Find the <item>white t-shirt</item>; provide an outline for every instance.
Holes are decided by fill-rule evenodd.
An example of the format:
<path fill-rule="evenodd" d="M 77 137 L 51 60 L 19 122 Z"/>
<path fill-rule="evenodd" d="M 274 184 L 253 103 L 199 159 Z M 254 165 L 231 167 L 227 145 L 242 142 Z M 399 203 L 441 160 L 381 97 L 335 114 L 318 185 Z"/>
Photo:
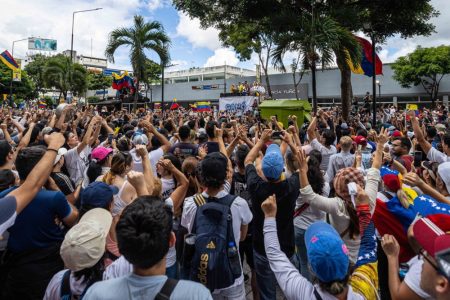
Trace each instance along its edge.
<path fill-rule="evenodd" d="M 65 164 L 70 176 L 70 178 L 76 185 L 80 179 L 83 179 L 86 170 L 89 164 L 89 156 L 92 151 L 92 149 L 88 144 L 79 154 L 76 147 L 68 151 L 64 156 L 65 160 Z"/>
<path fill-rule="evenodd" d="M 155 150 L 154 150 L 149 153 L 149 157 L 150 163 L 153 173 L 154 176 L 157 176 L 156 167 L 156 165 L 160 159 L 164 154 L 164 152 L 162 148 L 161 147 Z M 133 170 L 139 172 L 143 172 L 143 168 L 142 161 L 141 157 L 136 153 L 136 149 L 134 147 L 130 152 L 131 155 L 133 159 Z"/>
<path fill-rule="evenodd" d="M 61 288 L 61 283 L 65 272 L 69 269 L 65 269 L 55 274 L 51 280 L 48 285 L 43 300 L 50 300 L 61 299 L 61 294 L 60 296 Z M 73 275 L 73 272 L 71 272 L 69 279 L 72 295 L 76 295 L 79 296 L 83 293 L 86 286 L 86 282 L 83 282 L 84 277 L 82 277 L 77 281 Z"/>
<path fill-rule="evenodd" d="M 322 155 L 322 161 L 320 165 L 320 169 L 326 172 L 328 167 L 330 156 L 337 153 L 336 147 L 332 144 L 329 149 L 323 145 L 316 138 L 311 141 L 311 145 L 312 149 L 320 151 Z"/>
<path fill-rule="evenodd" d="M 236 243 L 239 244 L 240 238 L 240 231 L 241 225 L 247 225 L 252 221 L 253 216 L 246 200 L 240 197 L 236 197 L 232 204 L 230 208 L 231 210 L 232 216 L 233 232 Z M 181 225 L 188 229 L 189 233 L 192 231 L 192 227 L 195 219 L 197 207 L 192 196 L 185 199 L 181 221 Z M 238 286 L 243 283 L 243 274 L 240 277 L 236 279 L 233 285 L 227 288 L 220 290 L 216 290 L 215 292 L 224 290 Z M 228 194 L 226 191 L 222 190 L 214 197 L 218 198 L 222 198 Z M 203 192 L 202 194 L 205 199 L 209 197 L 207 193 Z"/>
<path fill-rule="evenodd" d="M 415 293 L 420 297 L 424 299 L 434 299 L 424 291 L 421 289 L 420 285 L 421 279 L 421 275 L 423 264 L 423 260 L 419 259 L 418 260 L 418 256 L 414 256 L 408 263 L 410 267 L 404 279 L 405 284 Z"/>
<path fill-rule="evenodd" d="M 432 147 L 428 153 L 427 154 L 427 158 L 432 162 L 436 162 L 441 163 L 450 161 L 450 157 L 436 149 Z"/>
<path fill-rule="evenodd" d="M 161 190 L 162 195 L 162 199 L 165 199 L 169 197 L 175 189 L 176 188 L 175 184 L 175 180 L 172 178 L 167 179 L 163 178 L 161 178 L 162 192 Z"/>

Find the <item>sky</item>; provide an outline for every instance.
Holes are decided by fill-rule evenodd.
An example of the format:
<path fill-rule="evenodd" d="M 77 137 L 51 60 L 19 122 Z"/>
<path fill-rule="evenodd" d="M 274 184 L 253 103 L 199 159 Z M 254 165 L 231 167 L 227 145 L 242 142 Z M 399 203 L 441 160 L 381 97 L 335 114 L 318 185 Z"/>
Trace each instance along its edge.
<path fill-rule="evenodd" d="M 240 62 L 232 48 L 224 48 L 221 44 L 218 37 L 218 32 L 215 28 L 201 29 L 199 20 L 191 18 L 183 13 L 177 11 L 172 5 L 170 0 L 72 0 L 68 1 L 46 0 L 0 0 L 0 7 L 5 8 L 11 13 L 2 13 L 0 25 L 0 52 L 6 49 L 11 52 L 12 41 L 32 37 L 56 39 L 58 43 L 58 53 L 70 48 L 72 17 L 72 11 L 99 8 L 103 10 L 76 14 L 74 30 L 74 48 L 78 53 L 86 56 L 103 57 L 108 38 L 109 32 L 118 27 L 127 27 L 132 25 L 134 15 L 138 14 L 143 15 L 146 20 L 155 20 L 161 22 L 172 41 L 170 52 L 173 66 L 170 70 L 180 70 L 196 67 L 216 66 L 225 64 L 254 70 L 258 60 L 254 54 L 250 61 Z M 378 54 L 384 63 L 392 62 L 399 57 L 410 53 L 419 45 L 424 47 L 437 46 L 443 44 L 450 45 L 450 9 L 448 9 L 448 0 L 431 0 L 432 4 L 441 13 L 439 17 L 432 19 L 437 32 L 428 37 L 417 37 L 405 40 L 397 36 L 391 38 L 382 46 L 382 50 Z M 108 67 L 131 71 L 127 48 L 121 46 L 116 53 L 114 63 L 109 62 Z M 20 58 L 25 58 L 28 52 L 26 41 L 15 43 L 14 56 Z M 156 61 L 156 56 L 149 51 L 148 56 Z M 290 62 L 293 58 L 288 54 L 285 59 Z"/>

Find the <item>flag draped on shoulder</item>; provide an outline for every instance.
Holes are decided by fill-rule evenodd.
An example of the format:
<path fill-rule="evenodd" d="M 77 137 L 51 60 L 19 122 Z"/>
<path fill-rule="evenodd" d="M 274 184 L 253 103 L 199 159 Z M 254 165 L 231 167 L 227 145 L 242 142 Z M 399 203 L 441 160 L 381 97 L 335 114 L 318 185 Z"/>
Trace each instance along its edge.
<path fill-rule="evenodd" d="M 12 70 L 14 71 L 18 69 L 19 67 L 19 66 L 10 53 L 6 50 L 0 54 L 0 60 L 8 67 Z"/>
<path fill-rule="evenodd" d="M 349 57 L 347 60 L 349 66 L 352 72 L 356 74 L 362 74 L 371 77 L 373 76 L 373 69 L 372 48 L 372 44 L 364 38 L 356 37 L 355 38 L 360 44 L 362 48 L 362 59 L 358 67 L 354 66 Z M 375 53 L 376 65 L 376 75 L 380 75 L 384 73 L 382 73 L 382 62 L 379 57 Z"/>

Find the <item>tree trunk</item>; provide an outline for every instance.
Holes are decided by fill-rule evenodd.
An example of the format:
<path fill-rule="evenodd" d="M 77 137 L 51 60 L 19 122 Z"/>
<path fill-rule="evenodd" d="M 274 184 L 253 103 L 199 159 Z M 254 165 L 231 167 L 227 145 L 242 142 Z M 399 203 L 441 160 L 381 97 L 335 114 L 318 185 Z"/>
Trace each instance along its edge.
<path fill-rule="evenodd" d="M 296 99 L 297 100 L 299 100 L 298 94 L 297 87 L 298 86 L 296 82 L 295 70 L 293 70 L 293 76 L 294 84 L 294 88 Z"/>
<path fill-rule="evenodd" d="M 351 107 L 351 102 L 353 97 L 351 79 L 351 71 L 347 64 L 342 62 L 341 60 L 337 59 L 337 63 L 341 74 L 341 85 L 340 83 L 341 90 L 341 94 L 342 114 L 343 118 L 345 121 L 349 121 L 349 114 Z"/>
<path fill-rule="evenodd" d="M 136 83 L 135 96 L 134 94 L 133 109 L 136 114 L 137 108 L 137 102 L 139 95 L 139 88 L 140 80 L 141 79 L 137 78 Z"/>
<path fill-rule="evenodd" d="M 317 98 L 316 79 L 316 67 L 315 62 L 313 62 L 310 67 L 312 76 L 312 97 L 313 111 L 315 115 L 317 112 Z"/>
<path fill-rule="evenodd" d="M 269 74 L 268 76 L 267 71 L 265 71 L 265 76 L 267 88 L 267 91 L 270 98 L 273 99 L 272 95 L 271 86 L 270 88 Z"/>

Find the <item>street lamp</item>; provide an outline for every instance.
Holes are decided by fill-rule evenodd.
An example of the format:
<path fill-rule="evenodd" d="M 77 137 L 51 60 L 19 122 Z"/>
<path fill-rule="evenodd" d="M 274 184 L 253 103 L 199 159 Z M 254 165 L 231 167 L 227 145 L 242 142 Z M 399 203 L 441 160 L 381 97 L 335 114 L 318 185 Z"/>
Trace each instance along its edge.
<path fill-rule="evenodd" d="M 372 68 L 373 70 L 372 81 L 373 99 L 372 97 L 373 103 L 372 101 L 373 126 L 374 128 L 376 125 L 376 83 L 376 56 L 375 41 L 375 37 L 372 25 L 370 22 L 364 22 L 363 24 L 363 28 L 370 34 L 372 46 Z"/>
<path fill-rule="evenodd" d="M 379 89 L 378 97 L 382 98 L 381 97 L 381 84 L 380 80 L 376 80 L 376 84 L 378 85 L 378 91 Z"/>
<path fill-rule="evenodd" d="M 92 9 L 76 11 L 73 12 L 72 25 L 71 43 L 71 61 L 73 64 L 73 49 L 74 31 L 74 22 L 75 14 L 78 13 L 86 12 L 95 11 L 103 9 L 104 8 L 94 8 L 96 9 Z"/>
<path fill-rule="evenodd" d="M 14 71 L 12 70 L 11 69 L 12 75 L 11 74 L 10 91 L 9 96 L 10 100 L 10 104 L 11 108 L 13 106 L 12 91 L 13 80 L 14 75 Z M 29 39 L 27 38 L 22 39 L 16 40 L 12 42 L 12 48 L 11 55 L 13 58 L 14 60 L 14 45 L 16 42 L 25 41 Z"/>

